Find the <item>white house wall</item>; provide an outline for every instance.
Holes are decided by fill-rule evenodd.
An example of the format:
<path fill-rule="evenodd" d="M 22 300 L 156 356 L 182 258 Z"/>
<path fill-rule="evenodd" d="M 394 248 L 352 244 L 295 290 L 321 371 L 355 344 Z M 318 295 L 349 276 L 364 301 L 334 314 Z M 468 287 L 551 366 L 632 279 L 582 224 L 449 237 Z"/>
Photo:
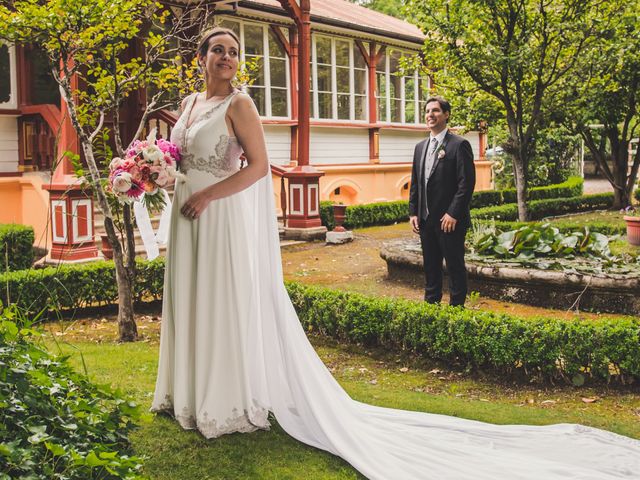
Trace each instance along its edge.
<path fill-rule="evenodd" d="M 288 166 L 290 161 L 291 147 L 291 128 L 287 126 L 279 126 L 265 125 L 264 128 L 266 144 L 269 160 L 272 164 Z"/>
<path fill-rule="evenodd" d="M 425 138 L 428 132 L 416 131 L 386 130 L 380 130 L 379 147 L 379 151 L 380 163 L 395 163 L 412 162 L 415 145 L 420 141 Z"/>
<path fill-rule="evenodd" d="M 317 127 L 312 127 L 310 133 L 310 164 L 340 164 L 369 163 L 369 138 L 367 129 L 351 128 Z"/>
<path fill-rule="evenodd" d="M 392 163 L 411 162 L 413 158 L 414 148 L 417 143 L 428 137 L 428 132 L 422 132 L 394 130 L 386 130 L 382 129 L 380 133 L 380 163 Z M 479 134 L 475 131 L 465 133 L 464 138 L 470 142 L 474 155 L 474 159 L 480 159 L 480 145 Z"/>
<path fill-rule="evenodd" d="M 0 172 L 16 172 L 18 169 L 19 156 L 18 155 L 18 129 L 16 117 L 0 115 Z"/>

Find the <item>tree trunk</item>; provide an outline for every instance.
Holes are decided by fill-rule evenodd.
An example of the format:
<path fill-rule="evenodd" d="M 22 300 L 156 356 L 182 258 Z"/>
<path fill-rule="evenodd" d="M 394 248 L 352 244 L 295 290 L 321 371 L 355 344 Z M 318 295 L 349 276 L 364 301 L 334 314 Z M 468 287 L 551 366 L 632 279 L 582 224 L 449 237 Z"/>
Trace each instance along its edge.
<path fill-rule="evenodd" d="M 631 204 L 632 185 L 628 189 L 627 181 L 629 165 L 628 160 L 628 142 L 621 140 L 616 133 L 615 135 L 610 135 L 610 141 L 612 153 L 613 174 L 614 182 L 614 198 L 613 209 L 623 209 Z"/>
<path fill-rule="evenodd" d="M 515 177 L 518 211 L 518 220 L 522 222 L 529 221 L 529 211 L 527 202 L 528 200 L 527 196 L 528 194 L 525 169 L 523 163 L 517 154 L 513 159 Z"/>
<path fill-rule="evenodd" d="M 136 324 L 134 319 L 133 296 L 133 279 L 127 270 L 121 262 L 116 262 L 116 271 L 118 290 L 118 317 L 119 341 L 124 342 L 131 342 L 136 341 L 138 337 Z"/>

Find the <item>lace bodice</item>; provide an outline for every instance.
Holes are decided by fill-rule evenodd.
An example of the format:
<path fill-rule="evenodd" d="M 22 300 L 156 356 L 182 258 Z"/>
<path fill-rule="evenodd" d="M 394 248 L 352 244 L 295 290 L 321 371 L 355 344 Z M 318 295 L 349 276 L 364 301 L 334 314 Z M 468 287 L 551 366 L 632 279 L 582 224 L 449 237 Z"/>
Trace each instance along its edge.
<path fill-rule="evenodd" d="M 187 172 L 191 169 L 209 173 L 217 177 L 227 177 L 239 170 L 241 164 L 240 157 L 242 150 L 235 137 L 229 136 L 225 116 L 232 99 L 239 92 L 235 91 L 220 103 L 214 104 L 192 120 L 191 125 L 187 126 L 187 122 L 197 97 L 197 93 L 191 95 L 186 102 L 185 109 L 171 132 L 171 141 L 180 148 L 182 159 L 179 167 L 183 172 Z"/>

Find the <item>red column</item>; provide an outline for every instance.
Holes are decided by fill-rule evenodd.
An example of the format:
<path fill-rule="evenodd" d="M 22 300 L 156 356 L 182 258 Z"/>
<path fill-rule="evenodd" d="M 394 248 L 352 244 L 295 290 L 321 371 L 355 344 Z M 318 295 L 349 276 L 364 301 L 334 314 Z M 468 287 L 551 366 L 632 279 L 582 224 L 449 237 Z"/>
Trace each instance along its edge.
<path fill-rule="evenodd" d="M 283 7 L 289 11 L 296 22 L 298 37 L 298 54 L 297 58 L 299 75 L 297 84 L 298 90 L 298 100 L 297 157 L 298 165 L 292 170 L 285 174 L 289 185 L 289 204 L 288 229 L 317 229 L 322 228 L 319 204 L 319 179 L 324 173 L 317 170 L 310 163 L 310 83 L 311 35 L 310 0 L 300 0 L 299 5 L 292 1 L 281 0 Z"/>
<path fill-rule="evenodd" d="M 91 194 L 80 185 L 79 179 L 75 176 L 71 160 L 65 156 L 65 152 L 81 153 L 78 137 L 69 118 L 66 102 L 61 100 L 62 121 L 57 154 L 59 160 L 52 177 L 51 183 L 42 187 L 49 191 L 50 201 L 52 246 L 47 260 L 68 262 L 85 261 L 97 258 L 98 254 L 94 237 L 93 200 Z M 76 76 L 71 82 L 73 91 L 77 88 L 78 81 Z"/>

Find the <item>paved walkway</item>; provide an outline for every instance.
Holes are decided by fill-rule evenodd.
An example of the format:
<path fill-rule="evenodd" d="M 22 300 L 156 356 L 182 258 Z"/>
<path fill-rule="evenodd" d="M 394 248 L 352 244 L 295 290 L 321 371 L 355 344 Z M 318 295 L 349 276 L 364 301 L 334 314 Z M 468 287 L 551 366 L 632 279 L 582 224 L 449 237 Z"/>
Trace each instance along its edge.
<path fill-rule="evenodd" d="M 587 194 L 604 193 L 614 191 L 611 185 L 606 179 L 594 178 L 586 178 L 584 184 L 584 193 Z"/>

